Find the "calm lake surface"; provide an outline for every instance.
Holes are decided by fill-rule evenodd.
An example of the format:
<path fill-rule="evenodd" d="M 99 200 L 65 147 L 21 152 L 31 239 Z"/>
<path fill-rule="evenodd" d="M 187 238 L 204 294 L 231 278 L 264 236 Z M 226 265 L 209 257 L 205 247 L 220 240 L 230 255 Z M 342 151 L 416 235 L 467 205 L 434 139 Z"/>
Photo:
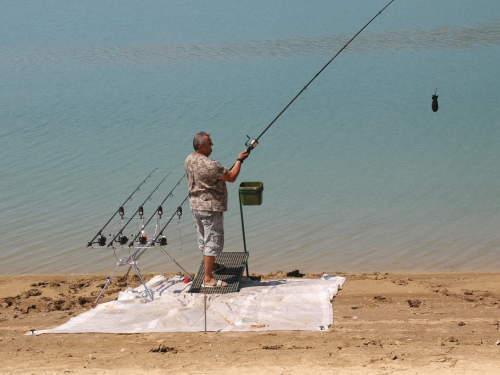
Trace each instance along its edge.
<path fill-rule="evenodd" d="M 211 133 L 214 144 L 212 157 L 230 168 L 249 136 L 256 138 L 311 79 L 389 1 L 210 1 L 3 1 L 0 16 L 0 172 L 1 274 L 34 273 L 111 273 L 116 263 L 112 249 L 85 246 L 155 167 L 155 171 L 125 205 L 125 216 L 133 214 L 144 201 L 145 216 L 150 216 L 183 176 L 184 159 L 192 150 L 192 138 L 199 130 Z M 243 251 L 238 189 L 239 182 L 262 181 L 264 186 L 262 206 L 243 206 L 250 272 L 298 269 L 303 272 L 340 271 L 393 271 L 500 270 L 500 1 L 411 1 L 396 0 L 340 54 L 261 138 L 259 145 L 245 162 L 237 182 L 229 186 L 229 210 L 226 214 L 226 251 Z M 200 263 L 195 230 L 187 203 L 180 219 L 175 215 L 165 231 L 169 254 L 186 269 L 195 273 Z M 177 272 L 180 268 L 158 249 L 149 249 L 141 258 L 141 271 Z M 163 227 L 188 193 L 184 179 L 164 203 Z M 124 232 L 129 237 L 141 228 L 141 220 L 133 219 Z M 103 232 L 118 233 L 120 223 L 118 214 Z M 438 94 L 439 112 L 431 111 L 432 97 Z M 129 250 L 117 248 L 117 257 L 126 258 Z M 146 228 L 147 235 L 154 235 L 154 220 Z M 168 173 L 167 177 L 150 198 L 146 199 Z"/>

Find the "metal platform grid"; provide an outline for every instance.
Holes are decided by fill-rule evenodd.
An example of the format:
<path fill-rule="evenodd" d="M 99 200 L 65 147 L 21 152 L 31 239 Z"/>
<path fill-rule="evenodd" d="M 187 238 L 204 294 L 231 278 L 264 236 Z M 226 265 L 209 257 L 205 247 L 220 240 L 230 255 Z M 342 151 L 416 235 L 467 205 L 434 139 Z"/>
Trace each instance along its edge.
<path fill-rule="evenodd" d="M 217 294 L 225 294 L 239 291 L 241 279 L 247 264 L 249 253 L 247 252 L 223 252 L 216 258 L 215 262 L 219 264 L 223 264 L 226 268 L 214 274 L 214 277 L 227 283 L 227 287 L 213 287 L 209 288 L 201 286 L 204 279 L 204 261 L 202 261 L 199 269 L 193 281 L 189 292 L 192 293 Z"/>

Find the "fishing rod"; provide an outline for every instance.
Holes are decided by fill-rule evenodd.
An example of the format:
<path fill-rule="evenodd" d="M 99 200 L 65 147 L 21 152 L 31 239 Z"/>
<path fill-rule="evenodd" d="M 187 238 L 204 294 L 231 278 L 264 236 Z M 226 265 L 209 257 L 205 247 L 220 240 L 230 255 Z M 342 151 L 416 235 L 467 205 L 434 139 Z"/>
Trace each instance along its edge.
<path fill-rule="evenodd" d="M 347 47 L 363 30 L 385 10 L 388 6 L 392 4 L 394 0 L 392 0 L 381 10 L 367 23 L 336 53 L 318 72 L 299 92 L 285 107 L 271 122 L 257 138 L 253 139 L 247 135 L 248 140 L 245 145 L 249 154 L 258 144 L 259 140 L 267 131 L 278 119 L 292 104 L 308 87 L 328 66 L 340 53 L 344 51 Z"/>
<path fill-rule="evenodd" d="M 249 154 L 258 144 L 260 139 L 279 118 L 308 87 L 335 59 L 340 53 L 344 51 L 353 40 L 373 21 L 390 5 L 395 1 L 392 0 L 382 9 L 367 23 L 334 55 L 298 93 L 285 107 L 271 122 L 257 138 L 253 139 L 247 135 L 248 140 L 245 145 Z M 182 213 L 182 206 L 189 197 L 189 194 L 184 200 L 170 219 L 152 242 L 152 244 L 158 243 L 158 239 L 162 236 L 160 244 L 164 241 L 166 246 L 166 238 L 163 237 L 163 231 L 177 213 L 180 216 Z"/>
<path fill-rule="evenodd" d="M 124 212 L 123 206 L 130 200 L 132 200 L 132 196 L 135 194 L 151 175 L 155 172 L 157 168 L 154 168 L 153 170 L 141 183 L 132 193 L 118 209 L 106 223 L 98 232 L 93 238 L 92 240 L 88 242 L 87 247 L 91 247 L 93 243 L 97 243 L 101 246 L 105 245 L 106 238 L 102 234 L 102 232 L 106 227 L 113 219 L 116 215 L 116 214 Z M 99 240 L 96 242 L 94 242 L 95 240 L 98 236 L 100 236 Z"/>
<path fill-rule="evenodd" d="M 182 214 L 182 206 L 186 201 L 189 197 L 189 195 L 186 196 L 186 197 L 178 207 L 174 213 L 172 215 L 168 221 L 160 231 L 156 237 L 152 240 L 151 244 L 153 245 L 158 242 L 160 246 L 165 246 L 167 245 L 167 241 L 166 237 L 163 236 L 163 232 L 169 224 L 173 219 L 176 214 L 180 217 Z"/>
<path fill-rule="evenodd" d="M 171 173 L 170 171 L 160 182 L 150 194 L 146 199 L 129 219 L 127 222 L 113 238 L 110 242 L 109 241 L 108 247 L 112 245 L 115 240 L 119 237 L 120 237 L 118 241 L 121 245 L 123 245 L 127 243 L 128 239 L 126 236 L 122 236 L 123 231 L 125 228 L 127 226 L 137 213 L 139 213 L 139 216 L 142 218 L 144 212 L 143 209 L 144 204 L 148 201 L 153 194 L 159 187 L 163 182 Z M 120 214 L 123 219 L 123 211 L 121 211 Z"/>
<path fill-rule="evenodd" d="M 156 210 L 146 223 L 146 224 L 143 225 L 142 229 L 144 229 L 149 223 L 158 212 L 158 217 L 160 220 L 163 214 L 163 210 L 162 206 L 169 197 L 172 196 L 173 191 L 178 187 L 183 179 L 186 175 L 185 173 L 178 182 L 174 186 L 171 191 L 167 194 L 165 198 L 160 204 Z M 129 243 L 129 247 L 132 247 L 134 243 L 141 234 L 140 230 L 133 240 Z M 143 245 L 147 242 L 147 238 L 145 241 L 141 242 L 141 245 Z"/>

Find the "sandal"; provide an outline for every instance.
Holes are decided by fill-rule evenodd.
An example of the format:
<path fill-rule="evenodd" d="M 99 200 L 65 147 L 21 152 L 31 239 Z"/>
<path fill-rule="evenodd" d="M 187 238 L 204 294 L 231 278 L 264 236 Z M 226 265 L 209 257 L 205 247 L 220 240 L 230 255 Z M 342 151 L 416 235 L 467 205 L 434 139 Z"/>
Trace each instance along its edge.
<path fill-rule="evenodd" d="M 201 284 L 202 287 L 206 288 L 223 287 L 227 287 L 228 285 L 228 284 L 221 280 L 217 280 L 215 284 L 213 285 L 208 285 L 204 283 Z M 223 285 L 224 284 L 226 285 Z"/>
<path fill-rule="evenodd" d="M 225 265 L 216 263 L 214 264 L 214 268 L 212 272 L 212 273 L 216 273 L 225 269 L 226 268 Z"/>

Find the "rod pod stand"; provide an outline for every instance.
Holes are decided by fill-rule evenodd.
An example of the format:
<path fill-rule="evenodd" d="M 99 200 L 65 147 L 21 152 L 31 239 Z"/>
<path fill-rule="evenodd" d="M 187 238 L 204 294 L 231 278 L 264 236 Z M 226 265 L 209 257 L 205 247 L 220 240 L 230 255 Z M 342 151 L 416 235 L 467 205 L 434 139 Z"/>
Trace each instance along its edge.
<path fill-rule="evenodd" d="M 96 299 L 93 303 L 93 305 L 96 305 L 98 301 L 101 297 L 111 282 L 112 279 L 120 266 L 125 266 L 127 265 L 134 268 L 144 287 L 146 292 L 152 301 L 154 300 L 152 293 L 148 288 L 141 274 L 140 270 L 138 266 L 138 258 L 142 255 L 141 248 L 138 249 L 132 253 L 129 252 L 129 258 L 125 261 L 120 260 L 116 256 L 116 249 L 117 248 L 113 247 L 114 252 L 116 257 L 118 261 L 116 266 L 112 274 L 108 278 L 106 283 L 100 293 Z M 149 246 L 151 241 L 148 241 L 144 247 L 145 248 Z M 127 274 L 128 277 L 128 271 Z"/>
<path fill-rule="evenodd" d="M 163 232 L 177 214 L 180 218 L 182 214 L 182 206 L 188 198 L 187 196 L 180 205 L 176 209 L 168 221 L 157 235 L 153 235 L 154 239 L 149 240 L 146 244 L 135 249 L 135 251 L 131 254 L 131 247 L 129 247 L 129 257 L 125 262 L 117 258 L 116 253 L 116 248 L 113 247 L 115 253 L 115 257 L 118 261 L 114 270 L 99 295 L 93 303 L 95 305 L 101 297 L 108 286 L 120 266 L 129 266 L 126 277 L 129 273 L 132 266 L 138 275 L 147 293 L 152 301 L 154 300 L 153 294 L 146 285 L 145 281 L 143 279 L 138 266 L 138 260 L 148 248 L 154 247 L 157 242 L 160 248 L 160 251 L 166 254 L 188 277 L 192 277 L 164 248 L 160 242 L 163 235 Z"/>
<path fill-rule="evenodd" d="M 120 266 L 129 266 L 124 278 L 127 278 L 132 267 L 134 268 L 142 283 L 149 298 L 150 298 L 153 302 L 154 298 L 152 293 L 147 286 L 141 274 L 140 270 L 138 266 L 138 260 L 147 249 L 155 245 L 153 240 L 149 240 L 137 248 L 133 252 L 131 247 L 128 248 L 129 255 L 128 259 L 124 261 L 118 258 L 116 253 L 116 249 L 113 245 L 113 250 L 115 258 L 117 261 L 116 267 L 112 273 L 108 278 L 106 283 L 98 296 L 94 302 L 93 305 L 97 304 L 98 301 L 101 297 L 111 282 L 112 279 Z M 161 215 L 156 216 L 156 230 L 153 236 L 153 238 L 156 234 L 160 225 Z M 126 244 L 127 240 L 120 242 L 122 246 Z"/>

